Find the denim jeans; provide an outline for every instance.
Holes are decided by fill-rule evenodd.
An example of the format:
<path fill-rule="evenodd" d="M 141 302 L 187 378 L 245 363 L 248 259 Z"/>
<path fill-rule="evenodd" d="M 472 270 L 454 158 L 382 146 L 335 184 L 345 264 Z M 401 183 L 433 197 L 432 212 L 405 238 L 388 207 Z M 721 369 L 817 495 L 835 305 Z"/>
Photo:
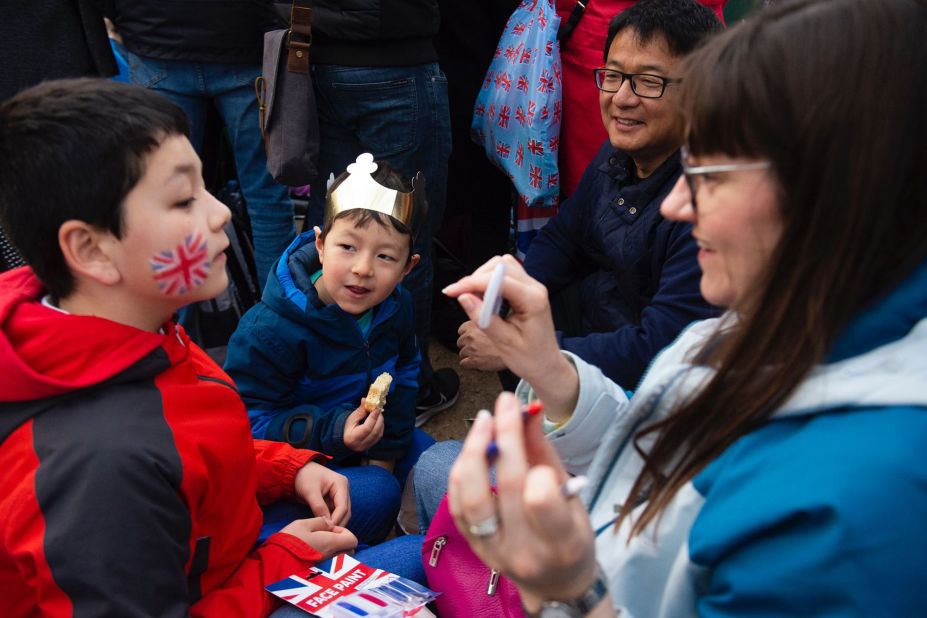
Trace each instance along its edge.
<path fill-rule="evenodd" d="M 320 173 L 324 180 L 332 172 L 336 178 L 361 152 L 371 152 L 376 159 L 386 161 L 409 179 L 420 170 L 425 177 L 429 209 L 427 219 L 414 243 L 414 251 L 421 256 L 420 262 L 402 283 L 412 294 L 415 307 L 416 333 L 423 359 L 419 380 L 420 384 L 429 380 L 433 372 L 428 357 L 433 270 L 431 252 L 432 235 L 439 228 L 446 202 L 447 168 L 451 145 L 447 82 L 437 63 L 405 67 L 352 67 L 336 65 L 312 65 L 312 72 L 317 101 L 321 136 Z M 322 225 L 325 190 L 312 191 L 307 219 L 310 225 Z"/>
<path fill-rule="evenodd" d="M 450 470 L 462 450 L 463 442 L 456 440 L 438 442 L 421 454 L 413 473 L 413 479 L 420 534 L 425 534 L 448 488 L 448 479 Z M 494 478 L 494 468 L 491 473 Z"/>
<path fill-rule="evenodd" d="M 259 284 L 262 290 L 272 265 L 295 236 L 294 209 L 286 187 L 275 182 L 266 169 L 266 156 L 259 126 L 257 102 L 253 83 L 261 72 L 261 66 L 253 64 L 201 63 L 144 58 L 127 51 L 131 82 L 160 92 L 182 108 L 190 119 L 192 144 L 199 153 L 203 140 L 207 102 L 212 99 L 223 121 L 232 146 L 239 182 L 251 222 Z"/>
<path fill-rule="evenodd" d="M 397 460 L 393 474 L 377 466 L 332 467 L 349 479 L 352 517 L 347 526 L 358 538 L 360 548 L 379 543 L 384 539 L 393 527 L 399 510 L 402 490 L 409 473 L 421 454 L 435 444 L 435 439 L 417 428 L 413 433 L 413 441 L 408 453 L 403 459 Z M 294 520 L 314 516 L 306 504 L 281 501 L 264 507 L 264 521 L 259 538 L 259 543 Z"/>

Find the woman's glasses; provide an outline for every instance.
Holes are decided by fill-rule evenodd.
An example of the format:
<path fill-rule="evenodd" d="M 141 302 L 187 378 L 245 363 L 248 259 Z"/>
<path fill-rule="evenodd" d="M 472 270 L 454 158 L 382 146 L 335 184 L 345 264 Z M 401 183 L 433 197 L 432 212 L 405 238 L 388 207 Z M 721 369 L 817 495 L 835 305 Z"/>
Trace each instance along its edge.
<path fill-rule="evenodd" d="M 696 199 L 700 177 L 707 174 L 724 173 L 738 171 L 759 170 L 771 168 L 771 162 L 767 160 L 747 163 L 740 163 L 694 166 L 689 165 L 689 151 L 684 145 L 681 149 L 681 163 L 684 176 L 690 192 L 692 206 L 693 210 L 697 210 Z"/>

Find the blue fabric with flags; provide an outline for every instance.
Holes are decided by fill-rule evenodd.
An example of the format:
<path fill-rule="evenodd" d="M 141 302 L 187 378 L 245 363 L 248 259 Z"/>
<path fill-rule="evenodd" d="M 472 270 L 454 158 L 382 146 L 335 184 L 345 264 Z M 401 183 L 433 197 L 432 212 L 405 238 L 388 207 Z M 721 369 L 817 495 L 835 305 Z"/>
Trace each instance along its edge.
<path fill-rule="evenodd" d="M 562 75 L 557 34 L 560 21 L 552 0 L 523 0 L 511 16 L 503 33 L 475 104 L 471 133 L 474 141 L 483 146 L 489 159 L 510 177 L 518 193 L 519 212 L 515 214 L 518 221 L 522 210 L 529 208 L 554 209 L 559 201 L 559 178 L 557 162 L 562 111 Z M 523 243 L 521 225 L 517 229 L 519 249 Z M 525 230 L 533 237 L 534 229 L 529 225 Z M 555 212 L 547 212 L 545 216 L 550 217 Z"/>

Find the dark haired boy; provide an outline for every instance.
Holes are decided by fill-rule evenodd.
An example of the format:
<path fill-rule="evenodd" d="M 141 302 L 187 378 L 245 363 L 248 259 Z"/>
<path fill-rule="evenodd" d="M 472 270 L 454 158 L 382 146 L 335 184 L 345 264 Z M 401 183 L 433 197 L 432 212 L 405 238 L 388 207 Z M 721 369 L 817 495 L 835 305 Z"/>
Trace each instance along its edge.
<path fill-rule="evenodd" d="M 586 170 L 575 192 L 532 241 L 524 263 L 527 273 L 547 286 L 560 347 L 601 368 L 607 377 L 632 390 L 656 353 L 673 341 L 686 324 L 715 315 L 699 291 L 700 271 L 696 257 L 698 248 L 688 223 L 663 220 L 659 206 L 681 175 L 679 152 L 684 133 L 676 101 L 683 57 L 722 26 L 713 11 L 694 0 L 642 0 L 616 16 L 610 23 L 604 51 L 604 65 L 587 78 L 598 87 L 601 118 L 608 137 Z M 470 321 L 461 326 L 461 365 L 486 370 L 504 370 L 493 343 Z"/>
<path fill-rule="evenodd" d="M 435 441 L 414 426 L 420 356 L 416 342 L 411 295 L 398 284 L 416 265 L 420 257 L 412 253 L 413 237 L 427 217 L 423 176 L 414 178 L 411 191 L 398 173 L 383 162 L 374 163 L 372 155 L 362 153 L 329 188 L 322 230 L 317 227 L 299 236 L 283 254 L 269 276 L 262 303 L 247 312 L 230 341 L 225 368 L 235 380 L 248 409 L 254 437 L 287 442 L 296 447 L 324 450 L 351 482 L 352 496 L 358 491 L 377 495 L 377 513 L 354 513 L 355 519 L 371 522 L 365 531 L 352 522 L 352 529 L 362 540 L 377 541 L 387 534 L 398 508 L 400 488 L 419 454 Z M 364 397 L 374 379 L 386 371 L 394 378 L 383 409 L 366 410 Z"/>
<path fill-rule="evenodd" d="M 357 543 L 341 525 L 350 517 L 347 479 L 315 462 L 320 454 L 251 438 L 243 405 L 229 377 L 170 320 L 177 308 L 215 295 L 227 285 L 224 263 L 228 209 L 204 190 L 200 162 L 188 139 L 184 112 L 161 96 L 138 87 L 102 80 L 49 81 L 0 104 L 0 219 L 30 265 L 0 275 L 0 471 L 0 513 L 4 522 L 0 551 L 0 587 L 6 616 L 51 615 L 173 616 L 268 615 L 278 603 L 263 587 Z M 282 498 L 305 501 L 322 517 L 296 521 L 255 549 L 264 505 Z"/>

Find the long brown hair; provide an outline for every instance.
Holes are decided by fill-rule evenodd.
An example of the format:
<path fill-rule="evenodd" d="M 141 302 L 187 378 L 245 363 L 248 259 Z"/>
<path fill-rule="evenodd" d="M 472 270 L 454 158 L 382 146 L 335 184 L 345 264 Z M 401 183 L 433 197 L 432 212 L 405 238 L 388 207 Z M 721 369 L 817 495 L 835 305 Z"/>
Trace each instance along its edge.
<path fill-rule="evenodd" d="M 769 418 L 814 367 L 824 359 L 840 332 L 857 313 L 892 289 L 927 257 L 927 9 L 920 0 L 797 0 L 765 10 L 709 42 L 687 59 L 682 101 L 691 153 L 769 159 L 779 184 L 783 232 L 752 302 L 734 329 L 708 346 L 699 360 L 717 370 L 707 385 L 667 418 L 640 431 L 634 444 L 646 462 L 619 516 L 619 523 L 646 497 L 650 498 L 631 530 L 637 535 L 667 507 L 677 491 L 730 445 Z M 643 453 L 638 440 L 651 432 L 659 432 L 651 449 Z"/>

